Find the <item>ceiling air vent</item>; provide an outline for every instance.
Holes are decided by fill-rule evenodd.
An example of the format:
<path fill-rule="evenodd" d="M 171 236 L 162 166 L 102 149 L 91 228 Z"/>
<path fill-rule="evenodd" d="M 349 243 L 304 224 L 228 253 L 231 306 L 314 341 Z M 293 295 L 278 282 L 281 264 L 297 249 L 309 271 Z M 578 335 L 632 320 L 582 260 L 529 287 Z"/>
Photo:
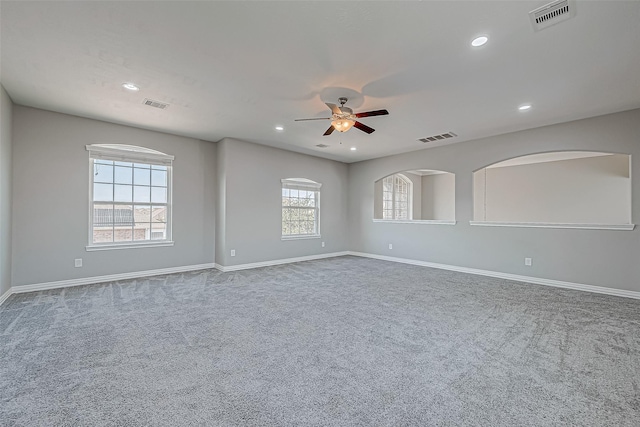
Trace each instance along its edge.
<path fill-rule="evenodd" d="M 575 1 L 571 0 L 557 0 L 529 12 L 530 19 L 535 32 L 553 25 L 571 18 L 575 16 Z"/>
<path fill-rule="evenodd" d="M 448 132 L 439 135 L 435 135 L 423 138 L 418 139 L 418 141 L 425 143 L 438 141 L 441 140 L 452 138 L 457 136 L 458 135 L 452 132 Z"/>
<path fill-rule="evenodd" d="M 317 144 L 316 147 L 322 148 L 326 148 L 330 146 L 323 144 Z"/>
<path fill-rule="evenodd" d="M 156 108 L 162 109 L 166 109 L 169 105 L 169 104 L 164 103 L 157 101 L 156 101 L 149 99 L 144 99 L 143 104 L 146 105 Z"/>

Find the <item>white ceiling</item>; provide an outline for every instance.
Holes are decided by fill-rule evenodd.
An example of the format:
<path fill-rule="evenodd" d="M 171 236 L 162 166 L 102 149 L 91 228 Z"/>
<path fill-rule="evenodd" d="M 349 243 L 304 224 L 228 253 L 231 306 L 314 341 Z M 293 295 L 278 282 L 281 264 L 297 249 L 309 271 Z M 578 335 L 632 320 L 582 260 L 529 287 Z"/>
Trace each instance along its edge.
<path fill-rule="evenodd" d="M 640 107 L 640 1 L 577 1 L 575 18 L 534 33 L 527 13 L 548 1 L 302 2 L 224 2 L 146 1 L 114 2 L 2 1 L 0 5 L 1 33 L 1 82 L 15 103 L 213 141 L 230 137 L 347 162 L 362 160 Z M 391 115 L 361 120 L 377 130 L 370 136 L 356 129 L 323 137 L 329 121 L 293 122 L 297 118 L 330 116 L 324 102 L 336 103 L 339 96 L 347 96 L 355 112 L 387 108 Z M 416 139 L 451 131 L 459 136 L 443 142 L 424 145 Z M 479 34 L 489 35 L 489 44 L 473 49 L 469 42 Z M 147 98 L 171 104 L 167 110 L 160 110 L 141 104 Z M 122 82 L 135 82 L 142 90 L 132 93 L 121 87 Z M 531 110 L 519 113 L 517 106 L 531 102 Z M 286 127 L 282 133 L 274 130 L 276 124 Z M 330 146 L 323 149 L 314 146 L 322 143 Z"/>

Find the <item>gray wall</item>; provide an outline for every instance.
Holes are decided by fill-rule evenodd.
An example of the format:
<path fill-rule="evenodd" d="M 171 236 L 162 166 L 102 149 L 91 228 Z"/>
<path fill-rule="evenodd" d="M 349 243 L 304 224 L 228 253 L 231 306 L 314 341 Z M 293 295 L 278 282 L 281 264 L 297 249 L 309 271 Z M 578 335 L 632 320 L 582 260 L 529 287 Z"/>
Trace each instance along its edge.
<path fill-rule="evenodd" d="M 631 204 L 631 180 L 629 174 L 629 155 L 611 155 L 526 164 L 504 167 L 486 168 L 475 173 L 479 176 L 474 178 L 474 199 L 478 210 L 474 210 L 474 218 L 479 221 L 578 223 L 605 224 L 625 224 L 630 222 Z"/>
<path fill-rule="evenodd" d="M 224 236 L 217 235 L 216 263 L 226 266 L 313 255 L 348 250 L 347 207 L 348 166 L 342 163 L 231 139 L 224 139 L 218 143 L 218 207 L 225 212 L 218 216 L 218 230 L 224 229 Z M 281 240 L 281 182 L 282 178 L 307 178 L 322 184 L 321 193 L 320 231 L 322 239 Z M 236 249 L 236 257 L 229 256 L 232 249 Z M 322 240 L 327 244 L 321 248 Z"/>
<path fill-rule="evenodd" d="M 11 196 L 12 186 L 12 114 L 13 107 L 11 99 L 0 84 L 0 296 L 10 289 L 11 285 L 11 246 L 12 242 L 11 221 L 11 210 L 12 200 Z"/>
<path fill-rule="evenodd" d="M 439 173 L 441 174 L 426 175 L 422 177 L 422 186 L 423 190 L 422 201 L 422 219 L 427 220 L 455 220 L 455 175 L 451 173 Z"/>
<path fill-rule="evenodd" d="M 637 259 L 640 252 L 640 227 L 630 231 L 486 227 L 468 225 L 473 216 L 472 172 L 502 160 L 540 152 L 572 150 L 613 152 L 632 155 L 633 205 L 633 224 L 640 221 L 640 109 L 529 130 L 351 164 L 349 174 L 349 218 L 351 242 L 350 248 L 355 251 L 559 280 L 630 290 L 640 291 L 640 264 Z M 380 178 L 400 170 L 422 169 L 445 170 L 456 174 L 456 226 L 414 224 L 373 223 L 373 183 Z M 524 266 L 524 257 L 533 257 L 533 266 Z M 388 249 L 388 243 L 393 243 L 393 250 Z"/>
<path fill-rule="evenodd" d="M 12 285 L 21 285 L 113 274 L 210 263 L 214 261 L 214 247 L 215 143 L 202 141 L 15 105 L 13 127 L 13 234 Z M 89 162 L 85 144 L 118 143 L 142 146 L 175 155 L 173 167 L 173 238 L 176 244 L 171 247 L 124 249 L 86 252 L 85 247 L 88 241 Z M 74 258 L 83 258 L 83 268 L 74 268 Z"/>

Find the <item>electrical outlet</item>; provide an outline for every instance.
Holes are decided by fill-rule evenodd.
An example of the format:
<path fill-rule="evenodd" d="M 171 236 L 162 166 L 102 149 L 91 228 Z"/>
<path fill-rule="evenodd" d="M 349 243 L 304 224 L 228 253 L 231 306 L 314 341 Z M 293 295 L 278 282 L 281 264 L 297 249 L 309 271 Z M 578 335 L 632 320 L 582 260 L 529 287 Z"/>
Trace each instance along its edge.
<path fill-rule="evenodd" d="M 390 242 L 389 247 L 389 249 L 392 250 L 393 248 L 393 246 Z"/>
<path fill-rule="evenodd" d="M 532 258 L 525 258 L 524 261 L 525 266 L 532 266 Z"/>
<path fill-rule="evenodd" d="M 235 249 L 232 249 L 230 252 L 230 256 L 233 257 L 237 256 L 236 255 L 236 253 Z"/>
<path fill-rule="evenodd" d="M 325 242 L 322 242 L 321 245 L 324 249 L 325 246 Z"/>
<path fill-rule="evenodd" d="M 83 263 L 83 261 L 80 257 L 80 259 L 76 259 L 74 260 L 75 264 L 76 269 L 77 268 L 82 267 Z"/>

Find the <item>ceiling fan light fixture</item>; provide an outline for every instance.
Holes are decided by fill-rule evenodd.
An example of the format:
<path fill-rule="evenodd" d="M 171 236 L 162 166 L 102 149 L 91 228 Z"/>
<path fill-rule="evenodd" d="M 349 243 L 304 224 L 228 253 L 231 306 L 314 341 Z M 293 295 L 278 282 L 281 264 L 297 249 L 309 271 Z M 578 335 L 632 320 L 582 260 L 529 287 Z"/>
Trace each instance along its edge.
<path fill-rule="evenodd" d="M 332 126 L 338 131 L 341 132 L 345 132 L 352 128 L 355 123 L 355 121 L 346 119 L 336 119 L 331 122 Z"/>

